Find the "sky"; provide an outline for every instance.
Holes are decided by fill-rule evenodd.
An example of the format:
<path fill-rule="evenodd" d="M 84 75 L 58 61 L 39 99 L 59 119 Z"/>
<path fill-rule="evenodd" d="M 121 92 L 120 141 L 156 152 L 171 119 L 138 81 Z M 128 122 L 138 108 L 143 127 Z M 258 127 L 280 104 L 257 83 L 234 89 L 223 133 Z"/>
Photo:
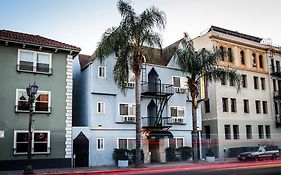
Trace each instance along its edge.
<path fill-rule="evenodd" d="M 118 26 L 121 19 L 120 15 L 117 9 L 117 4 L 118 0 L 0 0 L 0 29 L 3 29 L 32 34 L 39 35 L 69 44 L 77 46 L 83 50 L 79 53 L 92 55 L 106 29 Z M 162 36 L 164 48 L 183 37 L 183 33 L 186 32 L 193 38 L 199 36 L 208 30 L 212 25 L 266 39 L 270 38 L 274 46 L 281 46 L 281 0 L 128 0 L 124 0 L 130 3 L 136 12 L 140 13 L 146 9 L 154 6 L 166 13 L 167 23 L 165 30 L 158 31 Z"/>

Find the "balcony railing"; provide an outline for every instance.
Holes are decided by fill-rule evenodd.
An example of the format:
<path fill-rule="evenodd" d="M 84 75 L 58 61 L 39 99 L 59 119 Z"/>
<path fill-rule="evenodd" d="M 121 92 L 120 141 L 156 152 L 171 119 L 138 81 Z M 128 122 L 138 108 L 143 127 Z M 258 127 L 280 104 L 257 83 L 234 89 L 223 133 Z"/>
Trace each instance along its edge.
<path fill-rule="evenodd" d="M 170 128 L 171 126 L 172 125 L 168 123 L 170 123 L 171 117 L 143 117 L 142 120 L 142 127 L 148 129 L 157 129 Z"/>
<path fill-rule="evenodd" d="M 277 76 L 281 76 L 281 67 L 279 66 L 270 66 L 270 75 Z"/>
<path fill-rule="evenodd" d="M 273 91 L 273 95 L 274 99 L 281 99 L 281 91 Z"/>
<path fill-rule="evenodd" d="M 155 95 L 162 96 L 171 95 L 175 92 L 174 91 L 173 85 L 169 84 L 156 83 L 152 83 L 146 82 L 148 83 L 144 83 L 140 86 L 142 86 L 141 91 L 142 95 Z"/>

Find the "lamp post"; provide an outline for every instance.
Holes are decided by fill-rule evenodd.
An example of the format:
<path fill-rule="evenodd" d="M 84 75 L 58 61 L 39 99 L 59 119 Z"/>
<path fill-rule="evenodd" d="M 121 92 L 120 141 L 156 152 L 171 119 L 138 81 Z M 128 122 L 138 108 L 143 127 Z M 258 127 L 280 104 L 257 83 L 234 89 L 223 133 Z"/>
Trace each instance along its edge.
<path fill-rule="evenodd" d="M 28 144 L 27 157 L 28 161 L 26 166 L 24 170 L 24 174 L 33 174 L 34 172 L 32 166 L 31 160 L 32 154 L 31 149 L 32 151 L 32 142 L 33 124 L 33 105 L 35 98 L 35 94 L 37 93 L 38 87 L 35 83 L 33 85 L 29 85 L 26 89 L 27 94 L 29 98 L 28 97 L 29 107 L 29 120 L 28 137 Z"/>

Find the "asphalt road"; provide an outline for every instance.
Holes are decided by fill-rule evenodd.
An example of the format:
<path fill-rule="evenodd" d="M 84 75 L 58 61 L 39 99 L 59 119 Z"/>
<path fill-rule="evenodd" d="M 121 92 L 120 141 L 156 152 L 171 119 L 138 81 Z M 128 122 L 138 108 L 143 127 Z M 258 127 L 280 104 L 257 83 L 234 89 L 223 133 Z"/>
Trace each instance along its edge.
<path fill-rule="evenodd" d="M 168 175 L 281 175 L 281 161 L 262 161 L 260 162 L 242 162 L 229 164 L 207 165 L 191 167 L 183 166 L 184 167 L 179 167 L 168 169 L 163 168 L 163 169 L 159 168 L 159 169 L 150 170 L 139 172 L 131 172 L 127 174 L 135 174 L 135 175 L 139 174 Z"/>

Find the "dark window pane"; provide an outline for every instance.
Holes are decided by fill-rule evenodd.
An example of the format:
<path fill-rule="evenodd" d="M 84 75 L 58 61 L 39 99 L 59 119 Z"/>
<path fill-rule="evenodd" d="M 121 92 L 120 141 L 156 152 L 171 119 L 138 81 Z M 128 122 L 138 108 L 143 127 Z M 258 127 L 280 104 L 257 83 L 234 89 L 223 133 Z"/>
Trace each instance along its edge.
<path fill-rule="evenodd" d="M 42 102 L 36 102 L 35 105 L 35 111 L 46 111 L 47 113 L 48 109 L 48 103 Z"/>
<path fill-rule="evenodd" d="M 17 142 L 27 142 L 28 140 L 28 133 L 17 133 L 16 143 Z"/>
<path fill-rule="evenodd" d="M 19 70 L 22 70 L 33 71 L 33 62 L 21 61 L 20 60 Z"/>
<path fill-rule="evenodd" d="M 44 72 L 49 73 L 50 72 L 49 69 L 49 64 L 39 63 L 37 63 L 37 67 L 36 71 L 39 72 Z"/>
<path fill-rule="evenodd" d="M 120 115 L 128 115 L 128 104 L 120 104 Z"/>
<path fill-rule="evenodd" d="M 18 101 L 18 105 L 17 109 L 19 110 L 28 111 L 30 109 L 29 104 L 29 102 L 25 101 Z"/>
<path fill-rule="evenodd" d="M 34 143 L 34 152 L 47 152 L 48 148 L 47 150 L 47 143 Z"/>
<path fill-rule="evenodd" d="M 28 149 L 28 143 L 17 143 L 16 146 L 16 152 L 19 153 L 26 153 Z"/>
<path fill-rule="evenodd" d="M 48 141 L 48 134 L 46 133 L 35 133 L 34 136 L 34 141 L 37 142 L 39 141 L 44 142 Z"/>

